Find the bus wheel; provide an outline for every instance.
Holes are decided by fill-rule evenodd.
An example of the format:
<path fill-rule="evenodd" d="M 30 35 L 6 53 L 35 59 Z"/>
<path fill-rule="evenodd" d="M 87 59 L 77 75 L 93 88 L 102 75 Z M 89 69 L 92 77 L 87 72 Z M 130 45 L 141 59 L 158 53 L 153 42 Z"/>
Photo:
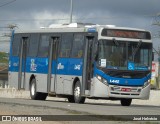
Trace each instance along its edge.
<path fill-rule="evenodd" d="M 31 99 L 36 100 L 45 100 L 47 96 L 47 93 L 43 93 L 37 92 L 36 85 L 36 79 L 34 79 L 36 78 L 32 79 L 30 87 L 30 93 Z"/>
<path fill-rule="evenodd" d="M 68 102 L 73 103 L 75 103 L 74 97 L 73 96 L 69 96 L 68 98 Z"/>
<path fill-rule="evenodd" d="M 121 99 L 121 105 L 124 106 L 130 106 L 132 101 L 132 99 Z"/>
<path fill-rule="evenodd" d="M 80 83 L 81 82 L 77 81 L 74 87 L 74 94 L 73 92 L 74 96 L 74 99 L 75 103 L 84 103 L 85 99 L 85 97 L 82 97 L 81 94 L 81 88 Z"/>

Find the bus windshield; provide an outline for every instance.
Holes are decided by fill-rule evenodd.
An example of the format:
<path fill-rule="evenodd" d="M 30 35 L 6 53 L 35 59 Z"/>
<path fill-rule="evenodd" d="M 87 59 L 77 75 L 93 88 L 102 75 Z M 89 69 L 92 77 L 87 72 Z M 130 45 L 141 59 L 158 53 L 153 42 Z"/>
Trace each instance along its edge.
<path fill-rule="evenodd" d="M 152 53 L 152 45 L 153 44 L 140 41 L 138 42 L 125 41 L 107 40 L 100 40 L 98 46 L 98 66 L 110 69 L 131 70 L 150 70 L 151 65 Z M 132 65 L 133 69 L 129 68 L 129 64 Z"/>

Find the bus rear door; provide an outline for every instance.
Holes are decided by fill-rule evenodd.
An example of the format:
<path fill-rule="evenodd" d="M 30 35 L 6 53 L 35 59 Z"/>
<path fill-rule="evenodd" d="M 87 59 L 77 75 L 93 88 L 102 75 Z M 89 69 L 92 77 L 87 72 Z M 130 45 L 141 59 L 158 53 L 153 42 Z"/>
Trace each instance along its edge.
<path fill-rule="evenodd" d="M 22 36 L 20 47 L 19 58 L 19 63 L 18 78 L 18 89 L 20 90 L 21 89 L 25 89 L 25 84 L 26 80 L 25 82 L 26 72 L 26 62 L 27 48 L 28 44 L 27 46 L 29 40 L 29 36 Z"/>
<path fill-rule="evenodd" d="M 59 36 L 51 36 L 50 40 L 49 51 L 49 56 L 48 60 L 49 59 L 48 67 L 48 71 L 47 86 L 47 91 L 50 92 L 55 92 L 55 88 L 56 76 L 57 66 L 57 62 L 58 46 L 60 38 Z"/>

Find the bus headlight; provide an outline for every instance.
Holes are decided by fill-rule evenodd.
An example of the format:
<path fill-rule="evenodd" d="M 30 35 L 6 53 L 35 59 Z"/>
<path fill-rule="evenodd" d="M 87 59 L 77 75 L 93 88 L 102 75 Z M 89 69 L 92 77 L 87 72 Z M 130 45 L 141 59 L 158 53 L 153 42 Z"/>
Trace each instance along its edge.
<path fill-rule="evenodd" d="M 96 75 L 97 79 L 102 82 L 102 77 L 98 75 Z"/>
<path fill-rule="evenodd" d="M 149 78 L 149 80 L 145 82 L 143 88 L 144 88 L 150 84 L 151 80 Z"/>
<path fill-rule="evenodd" d="M 96 75 L 96 78 L 101 82 L 108 86 L 108 84 L 107 80 L 98 75 Z"/>

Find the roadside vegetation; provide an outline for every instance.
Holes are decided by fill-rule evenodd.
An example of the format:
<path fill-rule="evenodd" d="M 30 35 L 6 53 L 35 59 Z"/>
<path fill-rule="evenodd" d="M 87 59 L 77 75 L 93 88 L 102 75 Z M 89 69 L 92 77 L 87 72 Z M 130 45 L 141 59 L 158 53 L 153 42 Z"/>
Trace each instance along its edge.
<path fill-rule="evenodd" d="M 8 62 L 9 58 L 8 60 L 9 54 L 4 52 L 0 52 L 0 70 L 1 70 L 8 67 Z"/>

